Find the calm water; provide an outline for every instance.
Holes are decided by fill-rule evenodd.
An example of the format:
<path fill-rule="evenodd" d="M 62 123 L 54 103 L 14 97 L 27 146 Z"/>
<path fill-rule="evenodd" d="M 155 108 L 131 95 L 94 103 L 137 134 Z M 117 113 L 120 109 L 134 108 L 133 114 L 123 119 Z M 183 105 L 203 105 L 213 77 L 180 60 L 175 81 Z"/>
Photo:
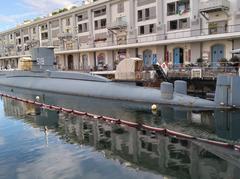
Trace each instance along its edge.
<path fill-rule="evenodd" d="M 152 132 L 121 126 L 114 125 L 97 121 L 91 120 L 85 117 L 79 117 L 67 114 L 40 109 L 35 106 L 4 98 L 0 99 L 0 178 L 85 178 L 94 179 L 100 178 L 104 179 L 131 178 L 179 178 L 186 179 L 190 178 L 219 179 L 228 179 L 239 178 L 240 174 L 240 152 L 225 149 L 201 143 L 165 137 Z M 7 90 L 7 93 L 30 99 L 34 99 L 36 95 L 40 96 L 41 101 L 50 104 L 54 104 L 90 112 L 150 124 L 148 125 L 165 127 L 189 134 L 235 143 L 239 143 L 240 135 L 240 111 L 207 111 L 189 110 L 181 108 L 173 108 L 165 106 L 160 107 L 158 113 L 154 114 L 149 110 L 150 104 L 138 104 L 120 102 L 60 95 L 38 92 L 34 92 L 23 90 L 15 89 L 13 90 Z M 48 129 L 45 132 L 46 125 Z"/>

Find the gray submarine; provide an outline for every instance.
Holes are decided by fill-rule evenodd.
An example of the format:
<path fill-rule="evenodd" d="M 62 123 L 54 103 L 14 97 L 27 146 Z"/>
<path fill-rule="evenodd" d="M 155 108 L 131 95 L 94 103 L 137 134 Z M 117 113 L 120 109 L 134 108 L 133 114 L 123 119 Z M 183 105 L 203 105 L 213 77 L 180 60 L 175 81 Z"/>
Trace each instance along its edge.
<path fill-rule="evenodd" d="M 240 108 L 240 93 L 238 92 L 240 88 L 240 77 L 236 76 L 219 76 L 217 82 L 215 97 L 214 101 L 207 100 L 187 95 L 187 84 L 183 81 L 175 81 L 174 84 L 166 82 L 162 82 L 160 89 L 147 88 L 124 84 L 112 81 L 103 77 L 86 73 L 61 71 L 57 71 L 54 67 L 54 53 L 53 48 L 40 47 L 32 49 L 31 70 L 28 71 L 24 70 L 2 71 L 0 73 L 0 89 L 1 91 L 1 86 L 5 88 L 19 88 L 31 90 L 50 92 L 62 94 L 81 96 L 106 99 L 128 101 L 140 103 L 158 104 L 189 107 L 190 108 L 201 108 L 205 109 L 226 108 Z"/>

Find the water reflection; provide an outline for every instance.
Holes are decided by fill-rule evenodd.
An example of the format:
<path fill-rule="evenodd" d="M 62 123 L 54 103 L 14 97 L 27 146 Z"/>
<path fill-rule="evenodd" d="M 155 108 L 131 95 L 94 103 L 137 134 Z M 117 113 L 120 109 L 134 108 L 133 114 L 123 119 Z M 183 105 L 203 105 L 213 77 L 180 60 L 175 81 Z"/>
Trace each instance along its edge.
<path fill-rule="evenodd" d="M 214 110 L 202 111 L 198 109 L 191 109 L 168 106 L 159 106 L 159 109 L 157 113 L 153 114 L 151 110 L 151 104 L 125 102 L 92 98 L 75 96 L 63 95 L 38 91 L 34 91 L 18 89 L 13 89 L 5 88 L 5 92 L 11 95 L 29 99 L 35 99 L 37 95 L 40 97 L 40 101 L 47 104 L 59 105 L 60 106 L 88 112 L 96 114 L 109 116 L 135 122 L 145 123 L 154 126 L 163 127 L 199 137 L 231 142 L 237 142 L 240 138 L 240 131 L 238 126 L 240 126 L 240 120 L 238 120 L 240 116 L 240 111 L 228 111 Z"/>
<path fill-rule="evenodd" d="M 34 106 L 4 98 L 4 110 L 7 115 L 23 119 L 25 123 L 31 124 L 34 127 L 44 129 L 45 125 L 50 130 L 57 134 L 60 138 L 68 143 L 77 144 L 81 146 L 92 146 L 97 150 L 102 152 L 105 158 L 119 162 L 122 166 L 129 167 L 142 171 L 146 170 L 166 176 L 170 178 L 202 178 L 206 179 L 215 178 L 238 178 L 240 175 L 240 164 L 239 153 L 234 151 L 196 142 L 192 142 L 185 140 L 181 140 L 174 138 L 168 138 L 150 131 L 142 130 L 105 123 L 100 121 L 92 120 L 88 118 L 75 116 L 70 114 L 60 113 L 40 109 Z M 218 114 L 215 110 L 214 116 L 212 112 L 203 113 L 195 112 L 195 113 L 164 107 L 155 119 L 151 117 L 151 121 L 141 118 L 144 122 L 153 124 L 159 126 L 164 125 L 169 127 L 172 126 L 180 128 L 185 130 L 191 123 L 192 129 L 207 127 L 208 134 L 214 131 L 214 128 L 220 127 L 215 131 L 226 136 L 236 136 L 232 130 L 235 130 L 231 121 L 235 121 L 235 118 L 231 118 L 230 122 L 223 121 L 223 117 L 226 111 Z M 213 121 L 213 117 L 222 118 L 218 124 Z M 137 116 L 131 120 L 139 120 Z M 235 112 L 229 116 L 235 117 Z M 228 125 L 228 130 L 225 130 Z"/>

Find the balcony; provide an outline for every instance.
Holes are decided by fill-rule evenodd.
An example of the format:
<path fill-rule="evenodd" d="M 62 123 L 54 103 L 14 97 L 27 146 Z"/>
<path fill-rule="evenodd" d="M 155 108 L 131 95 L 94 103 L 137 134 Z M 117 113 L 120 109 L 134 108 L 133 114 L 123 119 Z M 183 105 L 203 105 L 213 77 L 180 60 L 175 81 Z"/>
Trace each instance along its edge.
<path fill-rule="evenodd" d="M 128 25 L 127 21 L 123 20 L 117 20 L 108 25 L 108 29 L 110 29 L 114 30 L 126 28 Z"/>
<path fill-rule="evenodd" d="M 207 0 L 209 1 L 201 2 L 200 1 L 200 5 L 199 9 L 201 13 L 206 13 L 220 11 L 226 11 L 230 9 L 230 2 L 227 0 Z"/>
<path fill-rule="evenodd" d="M 13 44 L 8 44 L 4 47 L 7 49 L 14 49 L 15 47 L 15 45 Z"/>
<path fill-rule="evenodd" d="M 72 39 L 73 36 L 72 33 L 66 32 L 64 33 L 60 33 L 58 36 L 58 37 L 60 40 L 63 39 Z"/>

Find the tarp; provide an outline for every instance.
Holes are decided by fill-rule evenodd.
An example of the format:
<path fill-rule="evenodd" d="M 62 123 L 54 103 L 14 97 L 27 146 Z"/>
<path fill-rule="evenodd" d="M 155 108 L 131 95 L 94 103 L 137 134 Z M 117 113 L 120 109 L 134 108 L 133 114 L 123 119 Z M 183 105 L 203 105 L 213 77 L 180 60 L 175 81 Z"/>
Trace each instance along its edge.
<path fill-rule="evenodd" d="M 22 57 L 19 59 L 18 68 L 19 70 L 30 71 L 32 68 L 32 61 L 31 57 Z"/>
<path fill-rule="evenodd" d="M 234 54 L 240 54 L 240 49 L 234 49 L 236 50 L 232 50 L 231 53 Z"/>
<path fill-rule="evenodd" d="M 137 66 L 139 61 L 139 63 L 143 63 L 143 60 L 139 58 L 128 58 L 126 59 L 125 59 L 118 64 L 115 75 L 115 79 L 118 80 L 136 80 L 136 72 L 140 71 L 139 70 Z"/>

